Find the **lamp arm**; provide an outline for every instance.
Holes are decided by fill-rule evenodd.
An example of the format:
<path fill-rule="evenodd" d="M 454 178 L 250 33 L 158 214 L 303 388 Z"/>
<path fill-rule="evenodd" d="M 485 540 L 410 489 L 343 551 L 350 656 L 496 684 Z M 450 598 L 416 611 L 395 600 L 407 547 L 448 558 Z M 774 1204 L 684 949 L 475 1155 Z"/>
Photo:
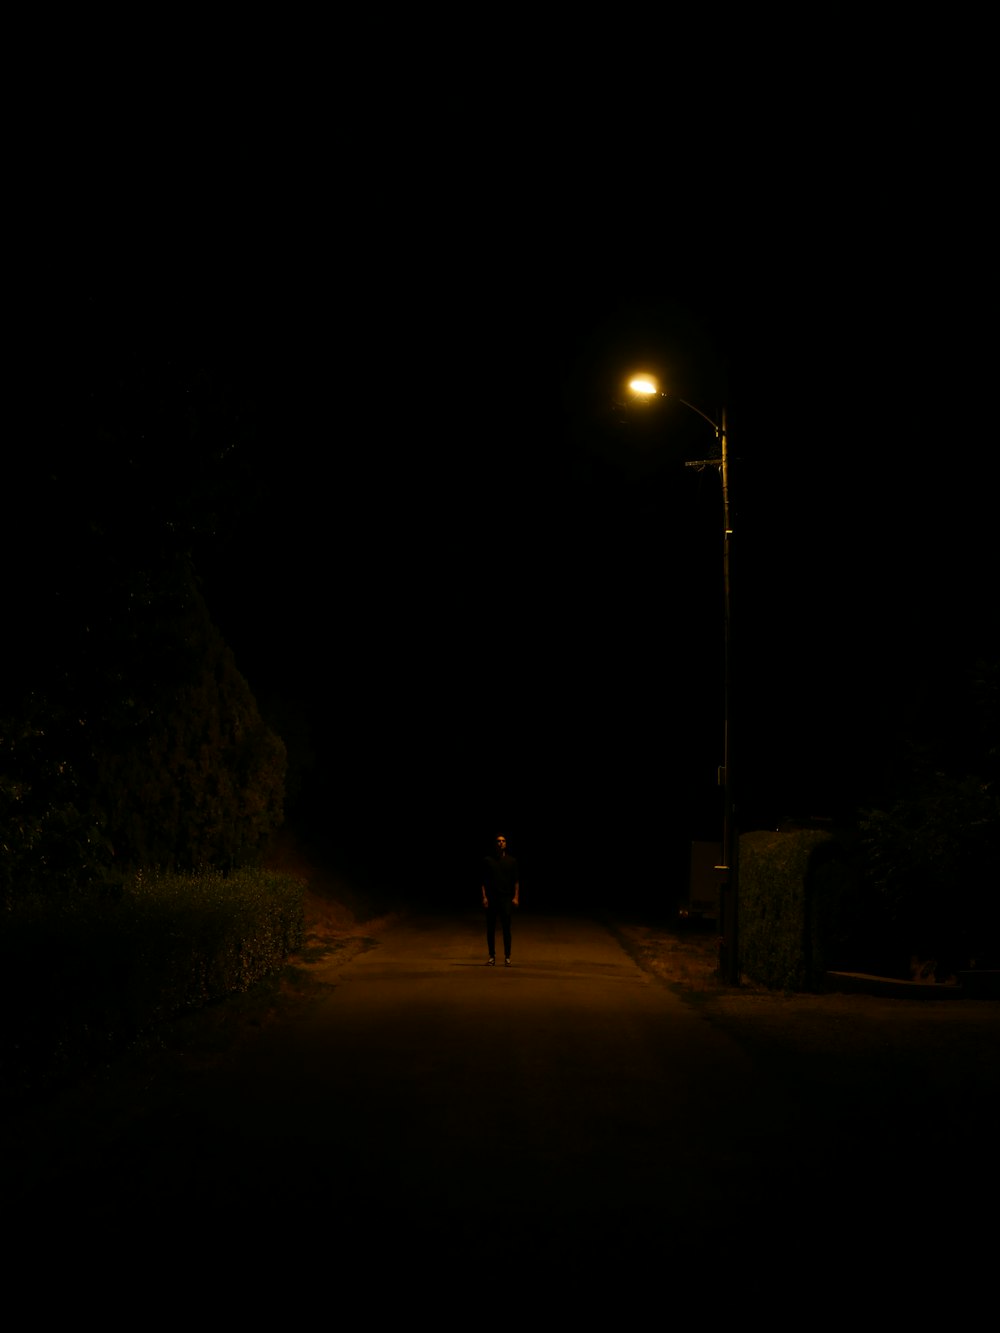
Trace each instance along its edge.
<path fill-rule="evenodd" d="M 713 429 L 717 437 L 720 435 L 720 426 L 696 406 L 683 398 L 678 398 L 678 401 L 693 411 L 709 424 Z"/>

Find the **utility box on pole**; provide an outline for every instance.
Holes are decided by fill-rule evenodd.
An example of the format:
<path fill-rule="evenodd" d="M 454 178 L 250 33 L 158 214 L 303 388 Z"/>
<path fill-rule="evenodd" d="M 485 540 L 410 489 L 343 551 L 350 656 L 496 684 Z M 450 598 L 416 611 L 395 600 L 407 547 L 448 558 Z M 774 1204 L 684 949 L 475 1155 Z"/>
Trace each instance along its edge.
<path fill-rule="evenodd" d="M 691 844 L 690 869 L 687 902 L 681 906 L 680 915 L 683 920 L 720 921 L 720 893 L 722 884 L 725 879 L 725 871 L 720 868 L 722 864 L 722 846 L 718 843 L 694 840 Z"/>

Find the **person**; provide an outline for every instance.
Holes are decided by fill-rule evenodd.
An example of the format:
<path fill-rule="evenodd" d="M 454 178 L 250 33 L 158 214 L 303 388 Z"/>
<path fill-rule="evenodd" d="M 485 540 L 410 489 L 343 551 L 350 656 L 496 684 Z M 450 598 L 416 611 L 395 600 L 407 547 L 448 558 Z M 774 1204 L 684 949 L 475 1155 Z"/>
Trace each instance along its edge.
<path fill-rule="evenodd" d="M 488 953 L 487 966 L 495 966 L 495 942 L 496 926 L 498 915 L 501 923 L 504 948 L 505 966 L 511 966 L 511 922 L 512 908 L 519 906 L 519 874 L 516 860 L 508 854 L 506 837 L 500 834 L 496 839 L 494 854 L 486 858 L 482 886 L 482 902 L 486 912 L 486 924 Z"/>

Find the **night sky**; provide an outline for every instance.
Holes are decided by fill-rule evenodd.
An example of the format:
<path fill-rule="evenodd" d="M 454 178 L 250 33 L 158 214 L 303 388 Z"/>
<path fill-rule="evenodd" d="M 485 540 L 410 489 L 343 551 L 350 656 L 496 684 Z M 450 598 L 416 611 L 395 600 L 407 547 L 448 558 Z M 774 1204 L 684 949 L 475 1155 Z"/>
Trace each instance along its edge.
<path fill-rule="evenodd" d="M 653 881 L 684 854 L 695 823 L 713 837 L 720 807 L 715 780 L 721 722 L 721 499 L 717 475 L 685 473 L 683 459 L 716 454 L 714 431 L 687 410 L 626 408 L 621 384 L 638 364 L 668 367 L 671 352 L 691 375 L 690 393 L 716 418 L 729 371 L 720 316 L 673 300 L 647 307 L 604 292 L 540 291 L 498 283 L 440 296 L 430 290 L 368 309 L 351 306 L 316 345 L 276 348 L 258 410 L 268 436 L 285 440 L 268 463 L 273 501 L 263 544 L 252 526 L 205 575 L 209 598 L 264 704 L 305 706 L 318 763 L 309 780 L 314 818 L 381 845 L 420 879 L 476 848 L 501 824 L 551 896 L 563 897 L 573 882 L 621 872 Z"/>
<path fill-rule="evenodd" d="M 733 509 L 733 768 L 741 826 L 766 827 L 783 816 L 843 815 L 871 796 L 903 752 L 902 734 L 924 713 L 945 719 L 957 680 L 978 654 L 996 654 L 990 490 L 980 410 L 986 356 L 949 291 L 916 293 L 903 272 L 864 282 L 836 263 L 759 271 L 742 251 L 717 251 L 704 236 L 671 281 L 642 279 L 581 240 L 550 265 L 546 244 L 422 244 L 319 247 L 315 226 L 297 250 L 227 253 L 218 234 L 194 266 L 142 256 L 133 271 L 83 272 L 65 297 L 72 405 L 91 417 L 132 374 L 151 385 L 134 440 L 155 439 L 141 486 L 190 466 L 191 442 L 173 456 L 162 404 L 202 376 L 232 444 L 216 532 L 199 536 L 194 554 L 209 607 L 265 711 L 287 738 L 297 773 L 296 817 L 346 853 L 371 857 L 419 885 L 459 885 L 496 828 L 505 828 L 542 897 L 572 897 L 574 883 L 642 882 L 653 893 L 683 870 L 690 839 L 717 837 L 721 828 L 722 513 L 718 473 L 682 467 L 716 452 L 712 429 L 674 400 L 625 406 L 624 377 L 646 368 L 714 420 L 727 408 Z M 97 448 L 90 479 L 121 481 Z"/>

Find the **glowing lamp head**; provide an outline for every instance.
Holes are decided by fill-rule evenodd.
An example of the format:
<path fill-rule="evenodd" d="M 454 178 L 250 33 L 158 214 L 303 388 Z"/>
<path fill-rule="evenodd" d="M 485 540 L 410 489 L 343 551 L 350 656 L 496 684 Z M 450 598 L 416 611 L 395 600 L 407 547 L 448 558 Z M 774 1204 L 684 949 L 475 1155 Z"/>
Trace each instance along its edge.
<path fill-rule="evenodd" d="M 629 385 L 629 389 L 634 393 L 643 396 L 651 396 L 657 394 L 658 391 L 656 382 L 651 376 L 641 375 L 630 380 Z"/>

